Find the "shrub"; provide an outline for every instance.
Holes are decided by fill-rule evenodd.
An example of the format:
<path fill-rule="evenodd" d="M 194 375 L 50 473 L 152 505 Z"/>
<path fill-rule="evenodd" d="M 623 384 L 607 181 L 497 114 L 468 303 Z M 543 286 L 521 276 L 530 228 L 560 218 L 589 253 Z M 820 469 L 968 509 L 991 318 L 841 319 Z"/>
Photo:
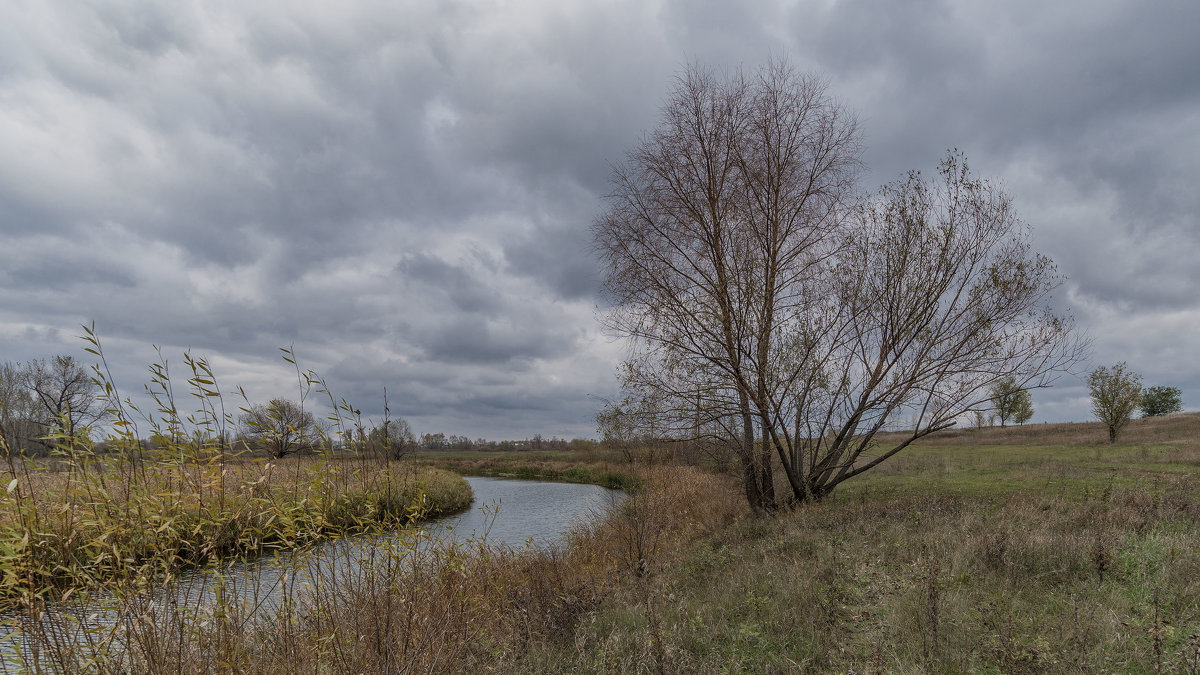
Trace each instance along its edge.
<path fill-rule="evenodd" d="M 1144 416 L 1149 417 L 1165 415 L 1182 411 L 1181 392 L 1179 388 L 1163 386 L 1155 386 L 1146 389 L 1141 398 L 1140 408 Z"/>

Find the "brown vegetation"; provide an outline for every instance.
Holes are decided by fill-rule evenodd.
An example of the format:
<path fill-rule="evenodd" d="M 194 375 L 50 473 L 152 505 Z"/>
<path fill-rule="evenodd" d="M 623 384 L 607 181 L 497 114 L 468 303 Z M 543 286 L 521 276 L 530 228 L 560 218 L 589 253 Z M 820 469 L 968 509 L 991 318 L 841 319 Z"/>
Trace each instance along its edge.
<path fill-rule="evenodd" d="M 296 568 L 295 575 L 315 579 L 311 592 L 292 595 L 278 613 L 263 615 L 228 600 L 197 615 L 195 608 L 157 609 L 123 626 L 135 649 L 100 653 L 97 670 L 145 672 L 701 672 L 1193 672 L 1200 667 L 1200 449 L 1194 440 L 1200 416 L 1184 415 L 1134 423 L 1124 443 L 1110 447 L 1100 425 L 1042 425 L 940 434 L 839 494 L 773 518 L 753 517 L 740 497 L 737 479 L 677 466 L 643 467 L 630 498 L 556 550 L 512 552 L 470 542 L 453 547 L 403 538 L 361 552 L 355 565 L 322 564 Z M 501 458 L 463 457 L 463 464 L 512 472 L 518 466 L 569 471 L 548 456 L 537 460 L 510 453 Z M 1055 444 L 1074 433 L 1091 445 Z"/>
<path fill-rule="evenodd" d="M 645 590 L 623 586 L 578 633 L 570 649 L 546 649 L 528 670 L 551 672 L 851 672 L 874 673 L 971 672 L 1194 672 L 1200 664 L 1200 527 L 1200 496 L 1194 491 L 1102 491 L 1083 501 L 1054 494 L 1023 493 L 999 504 L 964 496 L 904 494 L 835 501 L 804 507 L 786 518 L 749 520 L 698 542 L 666 573 L 656 576 L 649 592 L 659 627 L 656 638 L 645 610 Z"/>
<path fill-rule="evenodd" d="M 420 503 L 423 518 L 465 509 L 471 502 L 471 489 L 458 477 L 438 470 L 376 460 L 331 460 L 320 457 L 293 458 L 283 463 L 259 460 L 126 464 L 115 458 L 81 455 L 54 468 L 29 460 L 14 464 L 4 475 L 10 489 L 0 497 L 0 564 L 5 580 L 0 602 L 27 608 L 66 593 L 87 592 L 126 582 L 146 583 L 180 569 L 230 557 L 253 556 L 272 550 L 289 550 L 328 537 L 375 527 L 402 525 L 410 519 L 414 500 Z"/>
<path fill-rule="evenodd" d="M 156 609 L 151 621 L 131 622 L 123 627 L 133 649 L 91 655 L 93 666 L 102 671 L 291 673 L 298 672 L 473 672 L 519 665 L 533 652 L 552 644 L 567 649 L 581 621 L 619 586 L 667 566 L 693 537 L 718 533 L 744 512 L 729 481 L 687 468 L 662 467 L 644 474 L 644 489 L 605 518 L 575 532 L 568 547 L 559 550 L 515 552 L 491 547 L 482 542 L 424 547 L 419 538 L 391 540 L 391 544 L 371 548 L 351 565 L 322 564 L 296 570 L 314 581 L 311 592 L 288 597 L 275 614 L 253 616 L 235 603 L 220 604 L 198 615 L 194 608 Z M 695 502 L 697 493 L 710 497 L 701 506 Z M 654 536 L 648 537 L 647 523 L 652 523 Z"/>

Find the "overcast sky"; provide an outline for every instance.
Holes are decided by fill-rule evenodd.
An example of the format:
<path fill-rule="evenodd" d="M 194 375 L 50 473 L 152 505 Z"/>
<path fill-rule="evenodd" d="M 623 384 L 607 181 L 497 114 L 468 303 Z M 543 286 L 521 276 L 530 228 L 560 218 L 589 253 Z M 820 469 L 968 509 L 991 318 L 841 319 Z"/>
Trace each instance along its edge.
<path fill-rule="evenodd" d="M 1200 408 L 1200 39 L 1200 4 L 1192 0 L 965 3 L 876 0 L 755 2 L 502 2 L 10 2 L 0 5 L 0 361 L 81 352 L 79 324 L 94 321 L 120 387 L 140 393 L 157 345 L 180 373 L 184 348 L 210 359 L 227 391 L 241 384 L 252 399 L 295 394 L 295 378 L 277 348 L 293 344 L 299 360 L 367 414 L 378 415 L 386 385 L 393 415 L 406 416 L 417 430 L 502 438 L 594 435 L 593 415 L 616 387 L 613 370 L 623 351 L 595 322 L 598 281 L 588 230 L 607 192 L 610 167 L 652 127 L 674 76 L 686 62 L 752 69 L 775 55 L 828 77 L 833 95 L 858 114 L 864 134 L 867 189 L 914 169 L 931 170 L 950 147 L 962 149 L 976 172 L 1004 183 L 1037 242 L 1070 279 L 1056 299 L 1092 338 L 1094 366 L 1125 360 L 1147 383 L 1182 387 L 1186 409 Z M 1053 389 L 1034 392 L 1035 421 L 1086 420 L 1090 414 L 1083 384 L 1069 375 Z"/>

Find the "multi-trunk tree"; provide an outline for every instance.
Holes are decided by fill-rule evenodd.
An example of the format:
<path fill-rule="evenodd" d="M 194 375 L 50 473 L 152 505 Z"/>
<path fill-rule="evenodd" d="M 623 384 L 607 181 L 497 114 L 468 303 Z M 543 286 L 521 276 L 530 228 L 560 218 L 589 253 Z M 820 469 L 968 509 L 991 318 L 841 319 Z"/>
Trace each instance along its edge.
<path fill-rule="evenodd" d="M 415 451 L 418 446 L 417 439 L 407 420 L 403 418 L 387 419 L 364 434 L 364 449 L 370 454 L 396 460 L 401 459 Z"/>
<path fill-rule="evenodd" d="M 748 503 L 759 512 L 825 496 L 839 483 L 878 465 L 921 437 L 948 426 L 989 399 L 987 387 L 1009 376 L 1024 389 L 1047 385 L 1051 374 L 1072 362 L 1080 345 L 1071 336 L 1070 322 L 1045 307 L 1050 293 L 1061 281 L 1050 261 L 1029 249 L 1027 228 L 1017 220 L 1007 194 L 973 176 L 959 154 L 949 154 L 932 181 L 915 173 L 864 199 L 855 194 L 860 146 L 855 118 L 828 96 L 824 82 L 774 62 L 751 75 L 722 76 L 695 66 L 682 73 L 663 110 L 662 121 L 616 170 L 608 208 L 593 226 L 610 293 L 607 326 L 634 345 L 622 379 L 631 397 L 656 399 L 654 425 L 685 437 L 703 430 L 736 446 Z M 878 435 L 900 419 L 910 431 L 881 444 Z M 784 493 L 776 494 L 775 466 L 783 471 Z"/>
<path fill-rule="evenodd" d="M 101 391 L 87 367 L 71 356 L 61 355 L 45 359 L 36 359 L 23 363 L 0 363 L 0 432 L 10 450 L 21 453 L 39 454 L 68 449 L 87 437 L 91 428 L 105 419 L 108 413 L 100 399 Z"/>

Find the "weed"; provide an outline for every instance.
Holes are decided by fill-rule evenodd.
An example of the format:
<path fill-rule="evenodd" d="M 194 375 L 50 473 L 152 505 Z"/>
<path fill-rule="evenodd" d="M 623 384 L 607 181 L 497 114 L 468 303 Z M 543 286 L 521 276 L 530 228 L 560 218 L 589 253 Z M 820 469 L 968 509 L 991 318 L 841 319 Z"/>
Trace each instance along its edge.
<path fill-rule="evenodd" d="M 1200 675 L 1200 628 L 1190 634 L 1187 642 L 1181 649 L 1178 656 L 1182 667 L 1182 670 L 1190 675 Z"/>
<path fill-rule="evenodd" d="M 1099 584 L 1103 584 L 1105 573 L 1111 568 L 1111 554 L 1110 549 L 1105 540 L 1102 532 L 1098 530 L 1094 538 L 1090 551 L 1090 560 L 1096 572 Z"/>

